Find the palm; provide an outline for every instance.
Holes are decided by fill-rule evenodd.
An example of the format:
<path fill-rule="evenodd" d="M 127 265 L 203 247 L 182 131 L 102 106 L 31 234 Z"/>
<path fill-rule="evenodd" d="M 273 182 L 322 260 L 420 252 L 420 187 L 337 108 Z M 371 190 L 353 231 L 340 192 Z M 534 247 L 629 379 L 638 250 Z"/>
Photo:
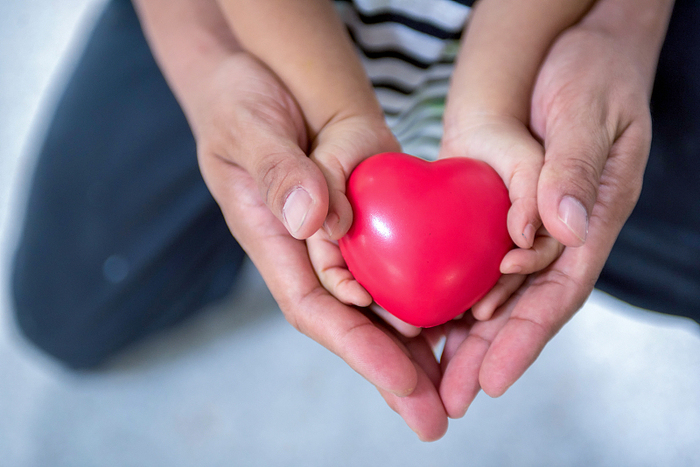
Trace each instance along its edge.
<path fill-rule="evenodd" d="M 249 233 L 255 236 L 257 246 L 244 246 L 258 267 L 287 318 L 297 329 L 320 343 L 341 357 L 362 375 L 379 386 L 392 389 L 415 385 L 415 389 L 408 397 L 399 397 L 382 388 L 380 392 L 390 406 L 399 413 L 414 430 L 426 439 L 435 439 L 441 436 L 446 428 L 446 418 L 437 391 L 440 379 L 440 370 L 429 346 L 421 336 L 411 339 L 402 338 L 355 308 L 342 304 L 329 294 L 319 283 L 309 261 L 305 243 L 290 236 L 282 224 L 271 213 L 263 202 L 251 177 L 239 168 L 231 167 L 231 179 L 237 188 L 231 214 L 246 219 L 245 225 L 238 224 L 235 228 L 242 238 L 247 238 Z M 410 381 L 417 377 L 417 383 Z"/>
<path fill-rule="evenodd" d="M 305 242 L 292 237 L 278 217 L 273 214 L 265 197 L 269 195 L 247 169 L 257 162 L 247 159 L 256 148 L 241 147 L 238 142 L 219 141 L 220 135 L 210 129 L 226 126 L 226 134 L 238 134 L 236 126 L 245 117 L 246 140 L 256 142 L 271 138 L 286 138 L 285 145 L 296 151 L 305 151 L 300 146 L 305 139 L 303 122 L 298 107 L 280 104 L 294 102 L 274 75 L 254 61 L 246 61 L 245 77 L 238 86 L 231 87 L 231 82 L 238 82 L 241 74 L 240 62 L 233 77 L 219 80 L 226 85 L 220 90 L 212 89 L 218 100 L 229 99 L 222 107 L 221 125 L 214 122 L 206 126 L 209 133 L 198 136 L 200 166 L 208 186 L 221 208 L 230 230 L 257 267 L 289 322 L 299 330 L 341 357 L 360 374 L 377 386 L 385 399 L 422 438 L 437 439 L 445 432 L 447 419 L 436 389 L 439 382 L 439 369 L 428 345 L 422 338 L 401 339 L 364 311 L 341 303 L 322 287 L 312 267 Z M 237 150 L 227 152 L 221 148 L 233 148 Z"/>
<path fill-rule="evenodd" d="M 551 216 L 551 205 L 558 202 L 562 181 L 580 180 L 562 172 L 568 157 L 587 167 L 596 167 L 599 172 L 589 223 L 589 234 L 581 247 L 565 247 L 560 257 L 544 270 L 530 275 L 520 288 L 498 309 L 490 321 L 479 322 L 466 318 L 457 323 L 449 323 L 443 330 L 447 338 L 442 362 L 444 375 L 439 390 L 449 416 L 461 416 L 481 388 L 490 396 L 499 396 L 524 373 L 546 344 L 582 305 L 592 290 L 617 235 L 636 202 L 648 148 L 649 129 L 646 87 L 642 81 L 630 82 L 628 76 L 639 76 L 628 59 L 617 56 L 604 35 L 580 33 L 573 28 L 558 41 L 546 61 L 535 88 L 533 102 L 533 127 L 548 149 L 538 187 L 538 201 L 545 225 L 551 232 L 556 231 L 556 209 Z M 604 143 L 587 153 L 580 151 L 591 141 Z"/>

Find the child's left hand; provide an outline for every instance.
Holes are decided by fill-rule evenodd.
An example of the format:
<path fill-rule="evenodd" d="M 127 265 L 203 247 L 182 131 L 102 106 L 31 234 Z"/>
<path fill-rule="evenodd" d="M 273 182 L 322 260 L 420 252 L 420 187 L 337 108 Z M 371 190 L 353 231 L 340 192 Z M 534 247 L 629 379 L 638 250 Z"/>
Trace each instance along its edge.
<path fill-rule="evenodd" d="M 478 115 L 468 121 L 446 118 L 444 135 L 439 158 L 458 157 L 469 157 L 487 162 L 500 175 L 509 191 L 511 203 L 507 223 L 511 238 L 518 247 L 506 254 L 500 266 L 503 276 L 489 293 L 472 307 L 472 314 L 479 320 L 489 319 L 495 310 L 507 300 L 523 283 L 528 275 L 545 268 L 561 254 L 563 246 L 547 233 L 542 224 L 538 211 L 537 196 L 537 185 L 544 160 L 544 149 L 519 119 L 500 116 Z"/>

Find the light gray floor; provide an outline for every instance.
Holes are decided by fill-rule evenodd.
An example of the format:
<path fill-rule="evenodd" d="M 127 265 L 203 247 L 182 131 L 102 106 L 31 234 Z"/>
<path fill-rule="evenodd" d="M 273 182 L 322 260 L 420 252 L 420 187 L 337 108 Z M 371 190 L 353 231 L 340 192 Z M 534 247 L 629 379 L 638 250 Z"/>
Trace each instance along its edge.
<path fill-rule="evenodd" d="M 504 397 L 494 400 L 480 394 L 465 419 L 453 421 L 444 440 L 423 445 L 383 402 L 377 392 L 336 357 L 298 333 L 285 322 L 255 270 L 248 265 L 245 278 L 231 298 L 182 327 L 143 344 L 100 373 L 80 374 L 65 372 L 23 342 L 13 327 L 6 283 L 8 252 L 16 232 L 21 198 L 45 107 L 51 107 L 52 92 L 75 48 L 100 1 L 83 0 L 0 1 L 0 233 L 2 240 L 0 304 L 0 467 L 69 466 L 357 466 L 700 466 L 700 328 L 693 323 L 630 308 L 598 292 L 545 350 L 539 360 Z"/>

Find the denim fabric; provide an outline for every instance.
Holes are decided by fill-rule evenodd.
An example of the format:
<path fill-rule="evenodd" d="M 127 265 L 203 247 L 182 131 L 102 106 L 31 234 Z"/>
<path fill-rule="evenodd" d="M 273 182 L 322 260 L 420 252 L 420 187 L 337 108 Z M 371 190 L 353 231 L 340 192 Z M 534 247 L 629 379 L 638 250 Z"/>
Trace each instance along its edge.
<path fill-rule="evenodd" d="M 639 202 L 619 236 L 596 287 L 634 305 L 661 312 L 689 317 L 700 322 L 700 31 L 697 26 L 700 22 L 700 4 L 692 0 L 677 0 L 660 58 L 651 103 L 653 125 L 652 147 Z"/>
<path fill-rule="evenodd" d="M 38 159 L 29 195 L 26 217 L 14 263 L 12 287 L 18 326 L 31 341 L 66 364 L 76 368 L 92 367 L 139 338 L 176 323 L 229 292 L 244 254 L 230 234 L 219 209 L 202 180 L 197 163 L 194 139 L 182 112 L 153 59 L 130 1 L 116 0 L 108 3 L 58 104 Z"/>

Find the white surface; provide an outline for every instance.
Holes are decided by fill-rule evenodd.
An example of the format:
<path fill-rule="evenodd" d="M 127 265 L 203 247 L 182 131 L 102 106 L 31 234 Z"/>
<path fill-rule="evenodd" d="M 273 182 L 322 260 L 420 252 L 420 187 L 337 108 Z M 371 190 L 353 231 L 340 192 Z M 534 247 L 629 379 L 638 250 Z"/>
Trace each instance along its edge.
<path fill-rule="evenodd" d="M 77 26 L 102 3 L 86 0 L 36 1 L 6 0 L 0 3 L 0 226 L 4 254 L 0 258 L 0 463 L 1 467 L 68 466 L 438 466 L 700 466 L 700 328 L 692 322 L 632 309 L 602 294 L 595 294 L 582 311 L 559 333 L 524 377 L 497 401 L 480 394 L 464 419 L 453 421 L 445 438 L 433 444 L 421 444 L 369 385 L 333 355 L 292 329 L 284 320 L 256 272 L 248 263 L 244 281 L 227 301 L 172 332 L 156 337 L 127 353 L 107 369 L 96 373 L 77 374 L 63 371 L 22 341 L 13 327 L 6 283 L 9 246 L 17 229 L 18 203 L 36 139 L 41 130 L 40 108 L 51 107 L 47 87 L 62 76 L 55 71 L 85 31 Z"/>

